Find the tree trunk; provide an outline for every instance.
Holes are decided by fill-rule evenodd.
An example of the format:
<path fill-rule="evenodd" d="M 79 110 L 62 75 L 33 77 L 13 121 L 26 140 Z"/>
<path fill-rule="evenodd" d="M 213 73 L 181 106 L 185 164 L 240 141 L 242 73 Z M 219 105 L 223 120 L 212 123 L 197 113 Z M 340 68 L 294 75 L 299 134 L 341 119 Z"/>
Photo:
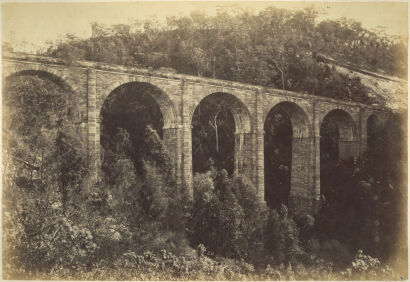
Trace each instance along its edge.
<path fill-rule="evenodd" d="M 276 61 L 277 60 L 273 60 L 274 63 L 276 68 L 281 72 L 282 87 L 283 91 L 285 89 L 284 78 L 284 74 L 281 68 L 280 69 Z"/>
<path fill-rule="evenodd" d="M 218 154 L 219 152 L 219 145 L 218 138 L 219 140 L 218 135 L 218 128 L 215 120 L 215 124 L 216 128 L 215 126 L 216 138 L 216 150 Z"/>
<path fill-rule="evenodd" d="M 216 150 L 218 154 L 219 152 L 219 145 L 218 130 L 217 117 L 219 116 L 219 112 L 217 112 L 214 117 L 214 119 L 213 124 L 210 120 L 209 123 L 212 127 L 213 127 L 215 131 L 216 141 Z"/>
<path fill-rule="evenodd" d="M 216 62 L 216 58 L 214 55 L 213 60 L 213 77 L 215 80 L 216 76 L 216 66 L 215 68 Z"/>
<path fill-rule="evenodd" d="M 43 183 L 43 169 L 44 155 L 44 151 L 42 150 L 41 154 L 41 158 L 40 173 L 40 184 L 41 190 L 44 190 Z"/>

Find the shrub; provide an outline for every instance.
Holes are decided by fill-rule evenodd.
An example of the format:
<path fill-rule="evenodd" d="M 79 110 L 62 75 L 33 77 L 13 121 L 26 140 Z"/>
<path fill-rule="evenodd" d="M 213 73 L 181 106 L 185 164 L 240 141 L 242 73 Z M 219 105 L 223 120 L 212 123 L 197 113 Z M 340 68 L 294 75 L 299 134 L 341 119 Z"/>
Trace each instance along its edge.
<path fill-rule="evenodd" d="M 278 211 L 274 210 L 270 211 L 269 213 L 265 235 L 266 241 L 265 246 L 274 256 L 275 263 L 290 263 L 294 264 L 304 253 L 299 240 L 299 231 L 297 226 L 291 215 L 289 215 L 287 207 L 283 204 Z"/>
<path fill-rule="evenodd" d="M 344 279 L 361 280 L 387 280 L 398 279 L 401 277 L 391 269 L 388 265 L 382 266 L 380 260 L 369 255 L 364 254 L 362 250 L 358 250 L 352 262 L 350 267 L 340 273 Z"/>
<path fill-rule="evenodd" d="M 14 187 L 14 206 L 8 206 L 8 212 L 4 218 L 5 238 L 4 252 L 8 259 L 5 269 L 5 276 L 11 278 L 21 277 L 25 279 L 32 278 L 35 273 L 42 272 L 50 272 L 61 268 L 75 270 L 82 266 L 88 265 L 96 259 L 95 255 L 99 247 L 94 240 L 95 231 L 92 221 L 86 221 L 81 215 L 81 211 L 70 206 L 63 210 L 62 197 L 57 193 L 49 192 L 36 194 L 32 193 L 28 201 L 26 191 L 21 191 L 19 187 Z"/>
<path fill-rule="evenodd" d="M 347 247 L 339 242 L 338 240 L 332 239 L 331 240 L 327 240 L 323 242 L 320 252 L 320 256 L 326 260 L 327 261 L 333 262 L 335 265 L 340 266 L 344 266 L 352 260 L 353 256 L 349 251 Z"/>

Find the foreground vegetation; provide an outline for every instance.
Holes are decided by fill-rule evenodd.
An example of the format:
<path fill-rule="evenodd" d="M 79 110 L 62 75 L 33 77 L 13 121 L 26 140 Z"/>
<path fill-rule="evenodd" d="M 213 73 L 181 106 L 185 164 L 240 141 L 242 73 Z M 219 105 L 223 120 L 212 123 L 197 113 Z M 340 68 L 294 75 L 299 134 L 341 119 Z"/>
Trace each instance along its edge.
<path fill-rule="evenodd" d="M 33 76 L 14 77 L 6 86 L 4 100 L 6 115 L 6 132 L 3 136 L 5 163 L 3 190 L 3 260 L 4 278 L 11 279 L 158 279 L 218 279 L 222 280 L 243 279 L 270 280 L 299 279 L 399 279 L 406 276 L 407 251 L 401 227 L 405 226 L 406 190 L 401 181 L 404 177 L 401 173 L 406 161 L 397 140 L 403 140 L 403 123 L 398 116 L 380 136 L 386 136 L 368 156 L 355 162 L 341 162 L 335 173 L 344 179 L 343 183 L 332 183 L 334 195 L 328 197 L 319 214 L 294 217 L 284 205 L 272 210 L 258 203 L 253 185 L 245 178 L 210 165 L 208 171 L 194 176 L 194 201 L 188 201 L 183 190 L 178 190 L 172 176 L 169 158 L 159 135 L 151 126 L 146 126 L 141 137 L 145 150 L 138 163 L 133 160 L 134 152 L 139 149 L 131 145 L 128 130 L 118 128 L 112 139 L 114 144 L 107 147 L 106 170 L 100 182 L 90 182 L 86 146 L 79 136 L 79 127 L 70 122 L 69 99 L 66 93 L 53 82 Z"/>
<path fill-rule="evenodd" d="M 158 106 L 149 93 L 154 90 L 135 84 L 118 87 L 107 99 L 101 112 L 102 178 L 92 182 L 81 114 L 77 113 L 76 97 L 57 82 L 42 76 L 23 74 L 8 79 L 4 87 L 3 186 L 3 278 L 8 279 L 166 280 L 264 280 L 407 279 L 407 273 L 407 163 L 405 143 L 407 113 L 392 115 L 384 129 L 373 133 L 368 152 L 359 159 L 333 162 L 330 175 L 323 171 L 321 209 L 317 215 L 294 215 L 285 206 L 290 183 L 291 124 L 284 112 L 277 111 L 267 117 L 265 147 L 276 154 L 266 158 L 265 168 L 271 171 L 269 205 L 259 204 L 253 184 L 244 177 L 233 173 L 233 139 L 234 121 L 227 102 L 217 99 L 204 101 L 193 115 L 193 138 L 194 198 L 188 200 L 185 187 L 178 188 L 173 177 L 170 159 L 162 141 L 163 120 Z M 93 38 L 82 40 L 72 37 L 51 47 L 47 54 L 68 60 L 84 59 L 129 65 L 138 65 L 275 87 L 373 104 L 360 80 L 340 74 L 324 61 L 329 54 L 346 64 L 357 63 L 359 67 L 400 76 L 407 74 L 407 61 L 401 60 L 406 49 L 404 44 L 363 29 L 358 23 L 345 20 L 316 22 L 316 11 L 310 10 L 293 12 L 270 8 L 255 15 L 246 12 L 233 15 L 224 13 L 211 17 L 197 13 L 181 18 L 169 18 L 165 27 L 149 20 L 142 24 L 113 26 L 109 28 L 93 25 Z"/>

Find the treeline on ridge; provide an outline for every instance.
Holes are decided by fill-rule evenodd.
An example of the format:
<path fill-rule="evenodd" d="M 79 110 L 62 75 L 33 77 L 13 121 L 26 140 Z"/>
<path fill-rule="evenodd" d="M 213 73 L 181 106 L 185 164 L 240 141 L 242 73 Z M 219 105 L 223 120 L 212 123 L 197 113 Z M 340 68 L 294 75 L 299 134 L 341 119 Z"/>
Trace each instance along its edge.
<path fill-rule="evenodd" d="M 92 36 L 87 39 L 80 39 L 73 35 L 67 35 L 66 40 L 54 42 L 44 55 L 59 57 L 69 61 L 82 59 L 124 65 L 145 67 L 201 76 L 254 84 L 347 100 L 368 103 L 377 103 L 365 94 L 369 92 L 358 77 L 353 77 L 337 72 L 333 65 L 326 63 L 330 58 L 342 64 L 354 65 L 359 68 L 401 77 L 407 77 L 407 45 L 396 37 L 387 36 L 363 28 L 359 22 L 345 19 L 319 21 L 318 12 L 313 9 L 308 9 L 293 11 L 270 7 L 256 14 L 248 11 L 232 14 L 225 11 L 212 16 L 198 12 L 182 17 L 168 17 L 165 24 L 153 19 L 148 19 L 143 22 L 137 21 L 131 24 L 120 24 L 107 27 L 94 23 L 92 27 Z"/>

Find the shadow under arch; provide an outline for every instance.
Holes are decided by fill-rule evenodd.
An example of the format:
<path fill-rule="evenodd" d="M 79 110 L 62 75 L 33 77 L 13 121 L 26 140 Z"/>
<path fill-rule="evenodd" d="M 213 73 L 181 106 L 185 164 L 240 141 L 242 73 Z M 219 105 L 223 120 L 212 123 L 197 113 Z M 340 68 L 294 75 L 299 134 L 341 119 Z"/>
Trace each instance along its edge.
<path fill-rule="evenodd" d="M 328 112 L 320 124 L 320 192 L 322 200 L 325 205 L 321 208 L 325 208 L 329 205 L 332 205 L 338 202 L 339 189 L 352 174 L 354 157 L 358 156 L 360 148 L 359 144 L 357 128 L 352 116 L 346 111 L 339 109 L 335 109 Z"/>
<path fill-rule="evenodd" d="M 198 172 L 195 163 L 198 157 L 197 152 L 198 142 L 204 142 L 208 145 L 213 140 L 207 140 L 203 135 L 209 136 L 208 132 L 214 129 L 213 136 L 216 145 L 219 142 L 225 142 L 226 149 L 225 156 L 219 156 L 222 158 L 232 158 L 229 167 L 220 167 L 225 169 L 230 173 L 239 173 L 247 175 L 250 179 L 252 176 L 252 161 L 251 148 L 252 144 L 251 127 L 251 116 L 247 107 L 240 99 L 233 95 L 225 92 L 215 92 L 205 97 L 199 102 L 194 111 L 191 118 L 192 130 L 192 146 L 193 172 Z M 216 131 L 219 124 L 219 113 L 224 113 L 225 122 L 230 125 L 225 128 L 228 133 L 224 140 L 215 137 L 221 133 Z M 209 158 L 216 157 L 217 152 L 209 152 L 210 150 L 204 154 L 203 158 Z"/>
<path fill-rule="evenodd" d="M 175 136 L 177 135 L 176 120 L 176 111 L 174 105 L 166 93 L 159 88 L 152 84 L 144 82 L 128 82 L 115 87 L 105 98 L 100 109 L 100 145 L 105 149 L 112 145 L 110 140 L 114 135 L 117 128 L 122 128 L 126 130 L 130 136 L 134 162 L 137 164 L 141 161 L 145 150 L 142 146 L 145 130 L 149 125 L 156 130 L 163 142 L 173 165 L 172 170 L 175 174 L 175 166 L 177 150 L 177 141 Z M 104 162 L 105 155 L 102 153 L 102 161 Z"/>
<path fill-rule="evenodd" d="M 284 101 L 277 104 L 272 107 L 265 118 L 264 129 L 265 195 L 266 202 L 272 207 L 277 207 L 282 203 L 287 204 L 293 208 L 303 208 L 304 204 L 309 202 L 310 193 L 313 193 L 313 170 L 311 165 L 313 153 L 313 148 L 312 127 L 307 113 L 300 106 L 293 102 Z"/>
<path fill-rule="evenodd" d="M 108 98 L 114 93 L 122 92 L 127 91 L 133 91 L 136 96 L 141 93 L 145 94 L 149 94 L 155 101 L 160 108 L 163 119 L 163 129 L 175 127 L 176 123 L 176 111 L 175 107 L 173 103 L 167 94 L 158 87 L 150 83 L 146 82 L 129 82 L 120 85 L 114 88 L 105 98 L 100 110 L 101 111 Z"/>
<path fill-rule="evenodd" d="M 351 115 L 346 111 L 339 109 L 334 109 L 327 113 L 320 125 L 321 148 L 321 159 L 328 157 L 337 161 L 341 160 L 345 160 L 358 155 L 358 136 L 357 127 Z M 324 152 L 330 156 L 322 155 L 323 149 L 330 152 Z"/>

